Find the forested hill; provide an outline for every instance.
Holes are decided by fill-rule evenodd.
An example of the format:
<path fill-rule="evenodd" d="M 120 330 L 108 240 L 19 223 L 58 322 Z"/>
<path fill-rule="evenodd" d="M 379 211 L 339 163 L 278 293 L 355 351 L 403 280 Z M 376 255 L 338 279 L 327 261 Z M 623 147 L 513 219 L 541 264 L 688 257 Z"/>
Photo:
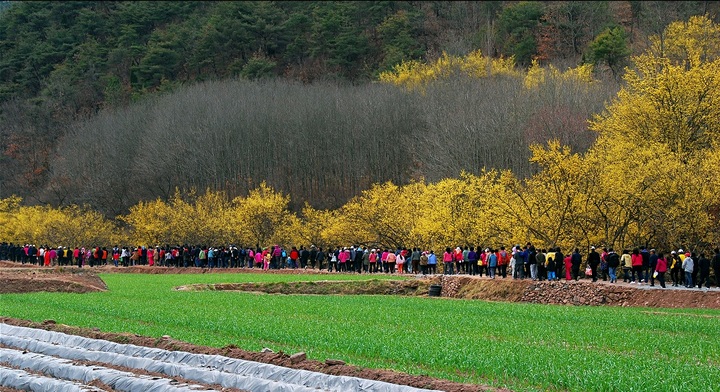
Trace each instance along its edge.
<path fill-rule="evenodd" d="M 590 43 L 607 27 L 624 26 L 629 33 L 627 38 L 631 47 L 642 50 L 648 35 L 660 33 L 669 22 L 718 10 L 717 2 L 602 2 L 538 2 L 352 1 L 222 2 L 188 1 L 89 2 L 84 1 L 0 3 L 13 5 L 0 16 L 0 43 L 2 50 L 0 85 L 0 101 L 16 98 L 40 97 L 53 100 L 62 92 L 63 100 L 54 103 L 81 109 L 126 102 L 134 95 L 161 89 L 164 85 L 239 75 L 247 77 L 282 76 L 303 80 L 336 79 L 359 82 L 374 79 L 378 73 L 408 59 L 437 58 L 443 51 L 458 55 L 477 49 L 490 56 L 513 56 L 519 65 L 527 66 L 533 57 L 575 66 L 588 52 Z"/>
<path fill-rule="evenodd" d="M 96 192 L 79 199 L 77 187 L 104 187 L 75 173 L 58 172 L 71 161 L 103 163 L 98 141 L 112 133 L 148 137 L 136 132 L 167 121 L 157 114 L 163 111 L 203 117 L 178 105 L 191 94 L 205 93 L 204 106 L 217 107 L 218 98 L 244 100 L 248 115 L 241 120 L 267 124 L 267 118 L 253 118 L 259 111 L 247 103 L 249 94 L 273 99 L 263 108 L 289 111 L 278 123 L 293 122 L 284 132 L 301 141 L 335 132 L 342 144 L 328 144 L 324 155 L 309 161 L 284 152 L 282 145 L 273 147 L 273 162 L 281 160 L 284 166 L 264 168 L 251 176 L 256 183 L 266 176 L 285 192 L 298 191 L 289 179 L 284 187 L 279 178 L 295 174 L 299 164 L 311 172 L 324 169 L 333 148 L 359 148 L 368 141 L 396 131 L 403 139 L 387 139 L 394 150 L 390 168 L 381 157 L 381 146 L 373 145 L 378 154 L 363 153 L 378 162 L 358 158 L 332 167 L 347 178 L 331 185 L 343 189 L 327 202 L 332 207 L 371 183 L 386 180 L 406 182 L 411 178 L 453 175 L 470 166 L 475 170 L 484 165 L 526 170 L 527 153 L 493 153 L 493 144 L 470 152 L 470 158 L 449 163 L 433 155 L 435 151 L 412 149 L 411 140 L 432 147 L 440 141 L 426 137 L 446 128 L 473 133 L 482 128 L 496 142 L 523 145 L 529 141 L 526 120 L 534 113 L 567 113 L 571 129 L 598 109 L 608 94 L 598 94 L 589 102 L 572 97 L 555 107 L 530 107 L 543 99 L 513 101 L 494 93 L 517 89 L 497 81 L 472 91 L 475 100 L 456 101 L 458 90 L 436 91 L 422 102 L 368 85 L 381 73 L 406 60 L 434 60 L 446 53 L 460 56 L 476 50 L 494 58 L 513 58 L 519 67 L 527 67 L 534 58 L 563 69 L 589 60 L 605 68 L 610 92 L 617 87 L 617 75 L 628 55 L 645 49 L 649 34 L 660 34 L 670 22 L 706 13 L 715 19 L 720 2 L 619 1 L 615 2 L 390 1 L 244 2 L 169 1 L 155 2 L 30 1 L 26 2 L 0 2 L 0 132 L 0 197 L 16 194 L 40 203 L 97 202 Z M 221 187 L 226 183 L 246 181 L 250 174 L 204 167 L 196 176 L 213 179 L 179 184 L 182 178 L 155 173 L 134 181 L 147 191 L 130 194 L 110 192 L 121 201 L 110 200 L 100 209 L 123 208 L 142 198 L 166 194 L 171 185 Z M 205 81 L 279 79 L 279 85 L 264 81 L 257 84 L 212 84 L 155 101 L 150 97 Z M 314 172 L 315 178 L 300 179 L 305 185 L 298 199 L 330 194 L 323 179 L 335 174 Z M 305 113 L 315 111 L 314 119 L 297 115 L 303 106 L 292 106 L 304 96 L 334 98 L 322 108 L 304 107 Z M 151 163 L 141 170 L 137 165 L 116 173 L 113 167 L 94 171 L 116 177 L 141 177 L 154 169 Z M 598 38 L 610 31 L 621 31 L 618 39 L 609 47 L 598 44 Z M 239 133 L 224 118 L 213 132 Z M 366 102 L 370 96 L 392 107 L 393 113 Z M 90 137 L 77 131 L 93 128 L 107 132 Z M 267 137 L 268 130 L 255 130 L 247 134 Z M 175 132 L 165 125 L 156 127 L 155 132 Z M 366 104 L 370 106 L 363 114 L 351 111 Z M 288 92 L 282 98 L 263 88 Z M 130 116 L 147 115 L 135 124 L 129 121 Z M 483 123 L 492 118 L 507 118 L 507 122 Z M 525 115 L 517 116 L 517 105 L 524 105 Z M 403 120 L 406 128 L 398 129 L 393 121 Z M 189 127 L 182 131 L 191 136 L 198 128 Z M 500 102 L 508 105 L 502 110 L 491 106 Z M 365 137 L 351 143 L 350 134 Z M 81 149 L 68 158 L 71 147 Z M 119 154 L 115 145 L 109 147 L 113 154 Z M 497 163 L 479 157 L 493 156 Z M 380 133 L 366 134 L 371 127 Z M 238 166 L 240 160 L 224 162 Z M 317 133 L 306 133 L 311 125 Z M 447 122 L 452 111 L 454 123 Z M 207 86 L 218 87 L 210 93 Z"/>

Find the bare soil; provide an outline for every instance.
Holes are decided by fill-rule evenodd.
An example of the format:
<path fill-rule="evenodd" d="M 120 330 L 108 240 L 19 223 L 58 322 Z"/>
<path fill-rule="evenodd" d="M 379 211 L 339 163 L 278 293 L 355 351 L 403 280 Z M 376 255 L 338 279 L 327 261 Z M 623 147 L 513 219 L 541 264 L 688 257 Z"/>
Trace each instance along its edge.
<path fill-rule="evenodd" d="M 105 282 L 97 276 L 96 272 L 89 269 L 71 268 L 45 268 L 24 266 L 14 263 L 0 262 L 0 293 L 6 293 L 49 292 L 61 292 L 82 293 L 104 291 L 108 290 Z"/>
<path fill-rule="evenodd" d="M 574 282 L 534 282 L 529 280 L 495 279 L 457 276 L 437 276 L 400 281 L 376 281 L 360 283 L 349 281 L 302 282 L 278 284 L 230 284 L 181 286 L 177 290 L 232 290 L 292 294 L 371 294 L 427 296 L 430 285 L 442 285 L 440 301 L 453 298 L 568 305 L 631 306 L 669 308 L 707 308 L 720 309 L 720 289 L 707 289 L 666 288 L 584 281 Z M 128 334 L 116 334 L 58 324 L 51 320 L 40 323 L 1 317 L 0 321 L 10 324 L 39 328 L 117 342 L 204 354 L 214 354 L 329 374 L 358 377 L 423 388 L 436 389 L 452 392 L 469 391 L 502 390 L 483 385 L 458 383 L 426 376 L 411 375 L 388 370 L 369 369 L 345 364 L 340 361 L 291 360 L 291 355 L 283 352 L 249 352 L 232 345 L 220 348 L 193 345 L 167 337 L 157 338 Z M 15 293 L 43 291 L 83 293 L 108 289 L 96 273 L 217 273 L 221 272 L 242 273 L 256 273 L 261 271 L 252 269 L 212 270 L 193 268 L 174 268 L 141 266 L 120 268 L 106 266 L 93 268 L 20 266 L 16 263 L 0 262 L 0 293 Z M 316 270 L 281 270 L 264 273 L 289 274 L 318 274 Z"/>

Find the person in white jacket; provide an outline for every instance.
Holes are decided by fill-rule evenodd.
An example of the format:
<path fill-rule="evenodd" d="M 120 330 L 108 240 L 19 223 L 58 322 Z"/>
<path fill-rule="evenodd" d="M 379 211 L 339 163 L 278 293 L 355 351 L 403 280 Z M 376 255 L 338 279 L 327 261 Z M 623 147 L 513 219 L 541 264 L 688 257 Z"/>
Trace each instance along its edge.
<path fill-rule="evenodd" d="M 691 253 L 687 252 L 689 253 L 685 253 L 685 258 L 682 263 L 682 268 L 685 272 L 685 288 L 692 288 L 693 286 L 692 278 L 692 274 L 694 267 L 694 261 L 691 256 Z"/>

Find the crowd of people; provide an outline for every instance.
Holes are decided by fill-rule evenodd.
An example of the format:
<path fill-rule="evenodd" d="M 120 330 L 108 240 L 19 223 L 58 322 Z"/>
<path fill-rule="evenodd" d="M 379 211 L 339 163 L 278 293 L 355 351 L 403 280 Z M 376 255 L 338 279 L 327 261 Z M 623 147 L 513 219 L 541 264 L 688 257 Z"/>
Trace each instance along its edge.
<path fill-rule="evenodd" d="M 263 247 L 185 245 L 181 246 L 131 247 L 62 247 L 36 246 L 32 244 L 19 245 L 0 243 L 0 259 L 46 266 L 65 266 L 90 267 L 108 265 L 129 267 L 136 265 L 209 268 L 314 269 L 338 272 L 420 274 L 464 274 L 483 277 L 543 280 L 571 280 L 590 279 L 594 282 L 601 280 L 616 283 L 620 277 L 625 283 L 665 287 L 667 273 L 674 287 L 711 287 L 711 278 L 720 288 L 720 249 L 715 249 L 713 255 L 699 254 L 678 249 L 667 253 L 641 247 L 622 250 L 619 254 L 612 248 L 596 249 L 593 245 L 584 256 L 577 247 L 566 255 L 559 248 L 537 249 L 531 244 L 494 248 L 476 248 L 472 246 L 447 248 L 437 256 L 434 251 L 417 248 L 388 249 L 363 246 L 333 247 L 325 250 L 317 246 L 283 247 L 278 245 Z"/>

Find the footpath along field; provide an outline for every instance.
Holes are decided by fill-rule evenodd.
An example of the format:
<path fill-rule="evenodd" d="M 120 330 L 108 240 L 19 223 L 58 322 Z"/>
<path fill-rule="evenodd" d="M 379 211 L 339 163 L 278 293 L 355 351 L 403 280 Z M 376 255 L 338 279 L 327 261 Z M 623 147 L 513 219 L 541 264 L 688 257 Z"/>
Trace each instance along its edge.
<path fill-rule="evenodd" d="M 364 279 L 389 278 L 382 276 L 287 274 L 100 274 L 108 291 L 81 294 L 40 292 L 1 295 L 0 316 L 38 322 L 50 319 L 57 323 L 115 333 L 145 336 L 157 339 L 167 334 L 174 341 L 219 348 L 258 351 L 266 347 L 276 352 L 290 353 L 305 352 L 310 360 L 336 359 L 361 368 L 387 369 L 463 383 L 477 385 L 476 391 L 487 385 L 521 391 L 554 390 L 591 391 L 606 390 L 663 391 L 701 391 L 718 390 L 720 377 L 720 311 L 708 309 L 669 309 L 605 306 L 560 306 L 392 295 L 284 295 L 231 291 L 179 291 L 176 287 L 195 284 Z"/>

